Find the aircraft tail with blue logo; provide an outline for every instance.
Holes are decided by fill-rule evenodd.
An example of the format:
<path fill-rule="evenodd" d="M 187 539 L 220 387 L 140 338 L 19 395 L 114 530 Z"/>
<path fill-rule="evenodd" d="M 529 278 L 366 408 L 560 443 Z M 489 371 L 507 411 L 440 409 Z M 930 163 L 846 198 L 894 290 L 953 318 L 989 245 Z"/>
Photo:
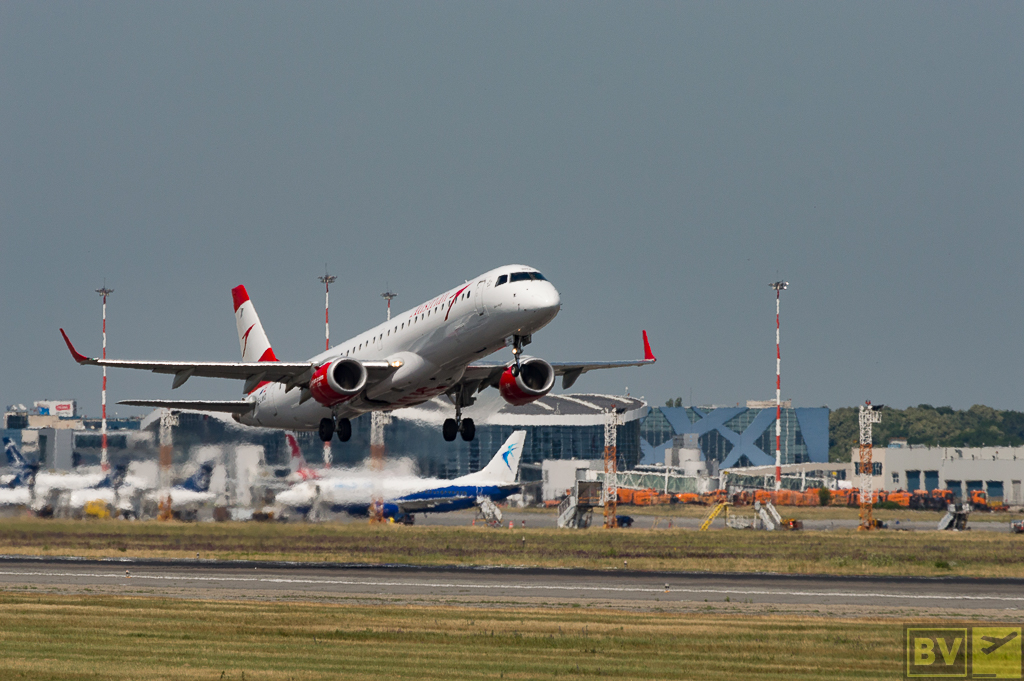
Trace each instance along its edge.
<path fill-rule="evenodd" d="M 23 468 L 29 467 L 29 463 L 20 452 L 16 444 L 10 439 L 4 436 L 3 441 L 5 452 L 8 463 L 11 467 L 22 469 Z"/>
<path fill-rule="evenodd" d="M 465 477 L 475 479 L 473 480 L 492 484 L 511 484 L 516 482 L 525 441 L 526 431 L 518 430 L 513 433 L 498 450 L 488 464 L 478 472 Z"/>

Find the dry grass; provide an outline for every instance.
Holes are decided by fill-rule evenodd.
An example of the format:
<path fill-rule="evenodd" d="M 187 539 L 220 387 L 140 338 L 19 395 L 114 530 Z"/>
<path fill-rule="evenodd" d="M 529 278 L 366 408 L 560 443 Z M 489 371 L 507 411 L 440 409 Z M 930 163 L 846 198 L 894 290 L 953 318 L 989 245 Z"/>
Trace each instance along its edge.
<path fill-rule="evenodd" d="M 367 563 L 404 563 L 426 565 L 510 565 L 602 569 L 621 568 L 624 560 L 636 570 L 717 571 L 887 575 L 1005 577 L 1024 578 L 1024 536 L 992 533 L 892 532 L 859 533 L 853 530 L 785 532 L 663 530 L 569 531 L 550 529 L 493 530 L 486 528 L 422 526 L 371 526 L 364 524 L 171 523 L 104 521 L 66 521 L 27 519 L 0 523 L 0 554 L 69 555 L 92 557 L 147 557 L 232 559 Z"/>
<path fill-rule="evenodd" d="M 550 679 L 581 678 L 648 679 L 880 679 L 901 677 L 901 621 L 869 619 L 758 615 L 635 613 L 593 609 L 376 606 L 203 601 L 115 596 L 40 596 L 0 593 L 0 641 L 5 679 L 223 679 L 255 681 L 302 679 Z"/>

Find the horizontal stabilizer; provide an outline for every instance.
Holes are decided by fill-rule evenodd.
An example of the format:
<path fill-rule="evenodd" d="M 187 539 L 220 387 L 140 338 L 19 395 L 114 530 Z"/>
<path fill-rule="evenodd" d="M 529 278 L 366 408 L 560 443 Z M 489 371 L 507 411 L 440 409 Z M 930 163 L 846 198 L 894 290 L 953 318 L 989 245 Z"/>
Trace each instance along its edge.
<path fill-rule="evenodd" d="M 255 402 L 242 400 L 234 401 L 172 400 L 123 400 L 117 404 L 132 406 L 215 412 L 222 412 L 240 414 L 251 412 L 255 406 Z"/>

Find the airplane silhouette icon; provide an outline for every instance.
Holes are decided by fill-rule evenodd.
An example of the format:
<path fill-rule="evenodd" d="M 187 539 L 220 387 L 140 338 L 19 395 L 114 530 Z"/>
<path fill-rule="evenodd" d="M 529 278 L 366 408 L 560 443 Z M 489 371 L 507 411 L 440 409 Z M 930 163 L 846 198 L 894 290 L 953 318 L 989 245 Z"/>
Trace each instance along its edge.
<path fill-rule="evenodd" d="M 989 655 L 999 648 L 1013 640 L 1019 633 L 1015 631 L 1002 638 L 997 638 L 993 636 L 982 636 L 982 641 L 991 644 L 980 651 L 988 656 Z"/>

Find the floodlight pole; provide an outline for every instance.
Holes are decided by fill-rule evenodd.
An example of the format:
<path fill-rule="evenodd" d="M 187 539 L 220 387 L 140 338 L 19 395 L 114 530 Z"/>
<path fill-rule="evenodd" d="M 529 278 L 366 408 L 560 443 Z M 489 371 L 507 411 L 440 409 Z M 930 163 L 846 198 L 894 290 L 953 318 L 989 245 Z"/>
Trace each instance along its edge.
<path fill-rule="evenodd" d="M 337 280 L 337 276 L 332 276 L 327 274 L 326 263 L 325 264 L 325 274 L 317 279 L 325 284 L 325 350 L 330 350 L 329 337 L 329 285 Z"/>
<path fill-rule="evenodd" d="M 102 371 L 101 411 L 101 469 L 105 472 L 109 470 L 106 406 L 107 372 L 104 364 Z M 104 287 L 95 291 L 102 296 L 102 358 L 106 360 L 106 346 L 107 342 L 106 329 L 106 309 L 108 296 L 113 293 L 113 289 L 107 288 L 104 282 Z"/>
<path fill-rule="evenodd" d="M 381 294 L 380 293 L 381 297 L 385 298 L 387 302 L 387 320 L 390 321 L 391 317 L 391 300 L 399 295 L 389 290 Z"/>
<path fill-rule="evenodd" d="M 776 349 L 777 353 L 776 362 L 776 402 L 777 408 L 776 427 L 775 491 L 780 490 L 781 486 L 781 367 L 779 311 L 780 307 L 780 292 L 788 287 L 788 282 L 778 281 L 769 285 L 776 293 Z"/>

